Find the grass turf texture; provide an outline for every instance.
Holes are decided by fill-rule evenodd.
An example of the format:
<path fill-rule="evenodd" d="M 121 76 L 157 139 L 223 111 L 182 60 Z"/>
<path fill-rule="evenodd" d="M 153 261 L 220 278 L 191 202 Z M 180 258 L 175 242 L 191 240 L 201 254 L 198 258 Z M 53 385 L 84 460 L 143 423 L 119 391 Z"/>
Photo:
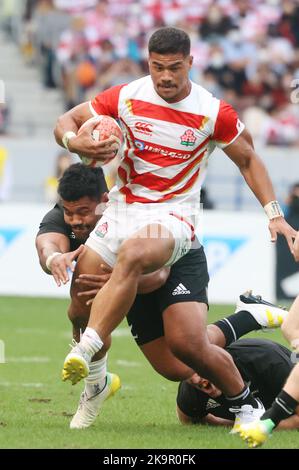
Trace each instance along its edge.
<path fill-rule="evenodd" d="M 63 383 L 60 377 L 63 360 L 69 349 L 68 344 L 71 339 L 71 327 L 66 315 L 68 301 L 51 299 L 0 297 L 0 339 L 5 342 L 6 364 L 0 364 L 0 448 L 61 448 L 148 449 L 152 448 L 169 449 L 226 449 L 247 448 L 238 437 L 229 435 L 227 428 L 216 428 L 204 426 L 183 426 L 178 423 L 175 412 L 175 404 L 177 384 L 168 381 L 154 372 L 141 353 L 132 338 L 125 322 L 118 329 L 113 336 L 113 344 L 109 357 L 109 370 L 119 374 L 122 382 L 122 388 L 115 397 L 108 400 L 96 422 L 91 428 L 84 430 L 69 430 L 69 421 L 77 406 L 82 384 L 73 386 L 69 383 Z M 298 448 L 298 433 L 294 431 L 275 432 L 264 448 Z M 233 312 L 233 306 L 211 306 L 209 317 L 209 323 Z M 266 335 L 267 338 L 283 342 L 280 331 Z M 254 333 L 264 338 L 265 333 Z"/>

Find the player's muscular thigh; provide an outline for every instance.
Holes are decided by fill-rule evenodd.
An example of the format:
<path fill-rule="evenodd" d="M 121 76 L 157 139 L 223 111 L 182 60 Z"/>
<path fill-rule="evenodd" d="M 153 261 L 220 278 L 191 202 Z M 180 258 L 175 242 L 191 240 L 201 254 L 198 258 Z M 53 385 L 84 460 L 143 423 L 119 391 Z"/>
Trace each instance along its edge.
<path fill-rule="evenodd" d="M 173 251 L 175 242 L 171 233 L 167 228 L 159 224 L 149 224 L 133 234 L 130 238 L 126 240 L 121 244 L 118 257 L 119 264 L 123 267 L 125 272 L 126 268 L 130 269 L 134 269 L 135 266 L 140 267 L 143 273 L 151 272 L 161 268 L 168 260 L 171 256 Z"/>

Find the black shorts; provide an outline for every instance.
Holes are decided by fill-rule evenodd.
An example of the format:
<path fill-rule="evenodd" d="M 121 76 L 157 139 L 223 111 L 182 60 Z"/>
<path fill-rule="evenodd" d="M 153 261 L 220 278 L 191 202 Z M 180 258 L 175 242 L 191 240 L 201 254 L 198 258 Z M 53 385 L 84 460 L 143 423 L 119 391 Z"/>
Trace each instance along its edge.
<path fill-rule="evenodd" d="M 127 320 L 134 338 L 138 345 L 142 345 L 158 338 L 164 335 L 164 331 L 162 314 L 165 309 L 172 304 L 186 302 L 200 302 L 208 304 L 207 289 L 209 278 L 206 257 L 202 246 L 196 249 L 192 249 L 172 266 L 167 282 L 159 289 L 149 294 L 137 295 L 134 303 L 127 316 Z"/>

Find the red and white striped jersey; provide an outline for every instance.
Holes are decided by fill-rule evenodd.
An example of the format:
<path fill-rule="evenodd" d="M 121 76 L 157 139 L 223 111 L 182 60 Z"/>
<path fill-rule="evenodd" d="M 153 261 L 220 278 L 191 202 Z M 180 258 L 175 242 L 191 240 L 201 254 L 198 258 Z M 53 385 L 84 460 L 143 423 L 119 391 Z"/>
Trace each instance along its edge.
<path fill-rule="evenodd" d="M 110 191 L 110 200 L 124 201 L 129 204 L 138 203 L 163 203 L 190 206 L 198 205 L 201 186 L 205 176 L 209 156 L 216 146 L 223 148 L 233 142 L 244 128 L 235 111 L 230 105 L 216 98 L 201 86 L 192 82 L 191 92 L 187 97 L 177 103 L 168 103 L 159 96 L 155 90 L 150 75 L 127 84 L 113 87 L 97 95 L 90 103 L 90 108 L 93 114 L 105 114 L 120 120 L 125 136 L 125 144 L 123 156 L 118 172 L 117 185 Z"/>

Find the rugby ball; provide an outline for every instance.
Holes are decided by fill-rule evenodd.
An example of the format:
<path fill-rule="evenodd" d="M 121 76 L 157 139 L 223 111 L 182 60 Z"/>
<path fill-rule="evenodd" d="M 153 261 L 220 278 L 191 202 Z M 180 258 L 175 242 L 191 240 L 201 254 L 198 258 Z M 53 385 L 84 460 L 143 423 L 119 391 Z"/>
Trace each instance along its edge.
<path fill-rule="evenodd" d="M 78 135 L 88 126 L 94 123 L 94 127 L 91 133 L 91 138 L 98 141 L 108 139 L 112 134 L 116 137 L 119 145 L 118 150 L 121 146 L 123 140 L 123 136 L 122 131 L 116 120 L 111 117 L 107 115 L 99 115 L 89 119 L 82 125 L 78 131 Z M 79 154 L 80 159 L 81 159 L 83 164 L 89 167 L 97 167 L 102 166 L 110 162 L 111 160 L 104 162 Z M 117 151 L 115 155 L 117 155 Z"/>

